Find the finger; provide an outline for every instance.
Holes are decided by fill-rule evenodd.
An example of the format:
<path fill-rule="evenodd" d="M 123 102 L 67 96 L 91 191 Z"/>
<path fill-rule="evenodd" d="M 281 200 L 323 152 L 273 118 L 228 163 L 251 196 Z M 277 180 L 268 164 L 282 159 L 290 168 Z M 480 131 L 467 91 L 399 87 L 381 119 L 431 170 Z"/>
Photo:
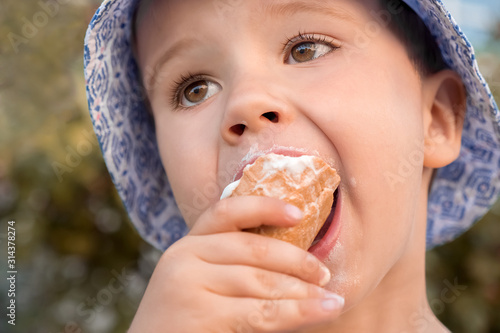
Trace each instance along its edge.
<path fill-rule="evenodd" d="M 206 289 L 221 296 L 240 297 L 248 297 L 262 299 L 295 299 L 318 298 L 325 297 L 327 291 L 318 286 L 289 275 L 248 266 L 234 265 L 230 266 L 224 265 L 210 265 L 209 269 L 204 270 L 203 276 L 204 276 L 203 282 Z"/>
<path fill-rule="evenodd" d="M 289 227 L 297 224 L 302 217 L 302 212 L 296 207 L 276 198 L 253 196 L 241 196 L 224 199 L 213 205 L 204 212 L 196 222 L 191 230 L 190 234 L 195 235 L 201 235 L 244 230 L 245 229 L 258 227 L 262 225 L 270 225 L 284 227 Z"/>
<path fill-rule="evenodd" d="M 295 330 L 333 320 L 340 316 L 344 303 L 344 299 L 336 294 L 330 294 L 329 297 L 297 300 L 257 300 L 249 298 L 247 299 L 234 299 L 234 306 L 238 306 L 242 313 L 238 318 L 235 329 L 239 329 L 239 331 L 268 332 Z"/>
<path fill-rule="evenodd" d="M 312 254 L 286 242 L 268 237 L 251 233 L 235 232 L 229 233 L 203 236 L 203 247 L 198 245 L 202 243 L 198 238 L 201 236 L 190 236 L 186 241 L 185 246 L 190 249 L 196 248 L 195 255 L 200 259 L 211 264 L 226 265 L 242 265 L 256 267 L 262 269 L 293 276 L 307 282 L 323 286 L 330 280 L 331 276 L 330 272 L 323 263 Z"/>

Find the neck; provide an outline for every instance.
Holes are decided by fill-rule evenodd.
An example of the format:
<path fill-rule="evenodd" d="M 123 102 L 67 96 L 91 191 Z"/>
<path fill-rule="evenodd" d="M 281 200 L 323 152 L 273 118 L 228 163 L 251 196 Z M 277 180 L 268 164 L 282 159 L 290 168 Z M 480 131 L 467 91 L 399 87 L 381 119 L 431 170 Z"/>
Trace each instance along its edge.
<path fill-rule="evenodd" d="M 428 303 L 426 294 L 425 271 L 425 248 L 427 193 L 427 186 L 423 186 L 419 200 L 421 209 L 418 210 L 416 227 L 412 241 L 407 251 L 385 276 L 373 291 L 360 303 L 346 312 L 338 319 L 327 325 L 304 331 L 304 333 L 343 332 L 376 332 L 399 333 L 405 332 L 420 333 L 440 333 L 449 332 L 434 315 Z"/>

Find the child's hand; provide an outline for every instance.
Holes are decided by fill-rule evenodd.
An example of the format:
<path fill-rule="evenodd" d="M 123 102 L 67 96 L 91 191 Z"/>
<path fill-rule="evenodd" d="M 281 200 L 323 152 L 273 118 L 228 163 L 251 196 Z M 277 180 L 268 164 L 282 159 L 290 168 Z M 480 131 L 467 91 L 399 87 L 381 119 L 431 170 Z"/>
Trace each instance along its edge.
<path fill-rule="evenodd" d="M 188 235 L 171 246 L 162 256 L 153 274 L 129 332 L 278 332 L 297 329 L 338 317 L 341 311 L 343 300 L 321 288 L 330 278 L 330 273 L 319 260 L 309 253 L 295 246 L 276 239 L 241 231 L 262 225 L 285 226 L 295 225 L 299 219 L 286 203 L 276 199 L 261 197 L 236 197 L 221 200 L 202 214 Z"/>

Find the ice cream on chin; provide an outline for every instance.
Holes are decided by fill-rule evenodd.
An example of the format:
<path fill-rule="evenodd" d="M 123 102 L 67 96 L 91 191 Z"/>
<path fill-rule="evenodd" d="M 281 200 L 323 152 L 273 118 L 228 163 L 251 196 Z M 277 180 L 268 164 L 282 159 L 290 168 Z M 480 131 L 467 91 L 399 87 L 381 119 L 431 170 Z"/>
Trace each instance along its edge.
<path fill-rule="evenodd" d="M 273 197 L 294 205 L 303 211 L 303 218 L 298 225 L 288 228 L 268 226 L 247 230 L 289 242 L 305 250 L 309 248 L 329 215 L 333 202 L 333 194 L 341 181 L 338 173 L 319 157 L 306 155 L 295 157 L 273 154 L 268 154 L 259 157 L 254 163 L 245 167 L 241 179 L 229 184 L 222 193 L 221 199 L 228 197 L 251 195 Z"/>

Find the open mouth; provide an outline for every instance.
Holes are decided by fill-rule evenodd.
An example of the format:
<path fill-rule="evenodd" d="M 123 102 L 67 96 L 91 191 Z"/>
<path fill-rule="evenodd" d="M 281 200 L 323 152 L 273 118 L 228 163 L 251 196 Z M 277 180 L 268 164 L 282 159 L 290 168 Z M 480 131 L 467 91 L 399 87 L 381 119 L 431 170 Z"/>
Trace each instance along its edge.
<path fill-rule="evenodd" d="M 335 213 L 336 207 L 337 206 L 338 194 L 339 189 L 337 188 L 334 193 L 333 196 L 333 202 L 330 213 L 329 214 L 325 222 L 322 227 L 319 231 L 311 245 L 310 248 L 314 247 L 317 244 L 324 238 L 330 228 L 332 224 Z"/>

